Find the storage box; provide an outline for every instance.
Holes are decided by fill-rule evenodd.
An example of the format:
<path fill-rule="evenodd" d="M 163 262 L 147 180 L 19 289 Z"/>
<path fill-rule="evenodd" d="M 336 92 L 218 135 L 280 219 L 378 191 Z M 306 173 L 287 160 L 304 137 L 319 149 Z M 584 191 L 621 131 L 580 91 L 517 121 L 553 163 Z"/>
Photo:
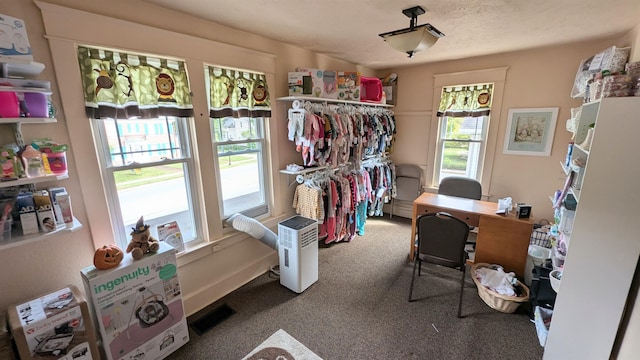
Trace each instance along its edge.
<path fill-rule="evenodd" d="M 376 103 L 380 103 L 383 98 L 383 92 L 381 80 L 377 78 L 366 77 L 362 76 L 361 79 L 361 101 L 367 101 Z"/>
<path fill-rule="evenodd" d="M 47 233 L 57 230 L 56 219 L 53 211 L 53 207 L 51 201 L 48 191 L 44 190 L 34 192 L 33 196 L 36 209 L 37 219 L 41 232 Z"/>
<path fill-rule="evenodd" d="M 359 72 L 337 72 L 337 83 L 338 99 L 343 100 L 360 101 L 360 78 L 361 76 Z"/>
<path fill-rule="evenodd" d="M 296 68 L 296 72 L 301 72 L 307 74 L 303 75 L 302 86 L 303 96 L 320 97 L 326 97 L 323 95 L 324 81 L 323 76 L 325 71 L 318 69 Z"/>
<path fill-rule="evenodd" d="M 386 98 L 386 104 L 392 105 L 396 105 L 397 97 L 397 74 L 392 73 L 381 79 L 384 93 Z"/>
<path fill-rule="evenodd" d="M 0 14 L 0 57 L 4 57 L 27 60 L 31 61 L 33 58 L 30 44 L 28 38 L 25 24 L 23 20 Z"/>
<path fill-rule="evenodd" d="M 307 72 L 288 72 L 288 82 L 289 96 L 304 96 L 304 87 L 305 77 L 308 77 L 309 81 L 311 80 L 311 75 Z M 309 85 L 309 94 L 311 93 L 311 89 Z"/>
<path fill-rule="evenodd" d="M 129 255 L 116 267 L 108 270 L 99 270 L 92 266 L 81 270 L 81 275 L 99 332 L 105 357 L 109 359 L 138 359 L 144 357 L 148 359 L 162 359 L 189 341 L 188 329 L 184 312 L 174 249 L 168 244 L 161 242 L 159 251 L 154 254 L 148 254 L 136 261 Z"/>
<path fill-rule="evenodd" d="M 323 70 L 323 93 L 322 97 L 329 99 L 338 99 L 337 73 L 336 71 L 328 70 Z"/>
<path fill-rule="evenodd" d="M 553 310 L 537 306 L 536 305 L 534 312 L 534 320 L 539 341 L 540 344 L 543 348 L 545 345 L 549 330 L 549 326 L 552 318 Z"/>
<path fill-rule="evenodd" d="M 2 311 L 0 314 L 0 360 L 16 360 L 16 355 L 13 348 L 7 325 L 8 323 L 6 316 L 6 312 Z"/>
<path fill-rule="evenodd" d="M 10 306 L 8 310 L 9 324 L 21 359 L 59 359 L 90 360 L 99 358 L 95 330 L 86 300 L 77 287 L 70 285 L 64 288 L 14 306 Z"/>
<path fill-rule="evenodd" d="M 15 206 L 19 214 L 20 221 L 20 225 L 22 229 L 22 234 L 25 235 L 36 234 L 39 232 L 38 223 L 35 204 L 32 193 L 28 192 L 29 193 L 20 193 L 17 198 Z"/>

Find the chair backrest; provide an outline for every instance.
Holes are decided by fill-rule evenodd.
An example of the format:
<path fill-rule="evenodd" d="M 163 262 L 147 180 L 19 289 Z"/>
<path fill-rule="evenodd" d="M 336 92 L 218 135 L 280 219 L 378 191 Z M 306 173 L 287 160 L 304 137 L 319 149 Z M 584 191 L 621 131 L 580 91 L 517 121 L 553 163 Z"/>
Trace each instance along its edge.
<path fill-rule="evenodd" d="M 418 165 L 410 164 L 400 164 L 395 166 L 396 180 L 396 200 L 413 201 L 419 196 L 422 188 L 422 170 Z"/>
<path fill-rule="evenodd" d="M 482 196 L 482 185 L 476 180 L 471 178 L 456 176 L 445 177 L 440 183 L 438 190 L 438 194 L 460 197 L 471 199 L 480 200 Z"/>
<path fill-rule="evenodd" d="M 443 212 L 421 215 L 416 222 L 418 238 L 418 256 L 421 261 L 432 263 L 454 268 L 458 268 L 464 265 L 466 260 L 465 245 L 469 232 L 469 226 L 463 221 Z"/>

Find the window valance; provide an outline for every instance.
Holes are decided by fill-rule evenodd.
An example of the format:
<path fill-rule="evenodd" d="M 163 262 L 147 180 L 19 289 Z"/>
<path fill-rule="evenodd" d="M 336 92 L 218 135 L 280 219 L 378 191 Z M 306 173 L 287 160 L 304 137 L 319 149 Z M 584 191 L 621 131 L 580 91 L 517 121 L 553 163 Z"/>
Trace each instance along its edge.
<path fill-rule="evenodd" d="M 492 96 L 492 84 L 475 85 L 454 87 L 445 87 L 442 92 L 439 109 L 437 114 L 438 116 L 461 117 L 473 117 L 489 115 Z"/>
<path fill-rule="evenodd" d="M 251 117 L 271 117 L 270 96 L 265 75 L 251 72 L 228 69 L 217 67 L 208 66 L 210 97 L 210 117 L 215 118 L 234 117 L 232 118 Z"/>
<path fill-rule="evenodd" d="M 157 118 L 161 116 L 193 117 L 193 109 L 187 75 L 184 62 L 177 60 L 171 60 L 108 50 L 78 46 L 78 55 L 84 91 L 86 112 L 88 117 L 96 119 L 105 118 L 125 119 L 132 118 Z"/>

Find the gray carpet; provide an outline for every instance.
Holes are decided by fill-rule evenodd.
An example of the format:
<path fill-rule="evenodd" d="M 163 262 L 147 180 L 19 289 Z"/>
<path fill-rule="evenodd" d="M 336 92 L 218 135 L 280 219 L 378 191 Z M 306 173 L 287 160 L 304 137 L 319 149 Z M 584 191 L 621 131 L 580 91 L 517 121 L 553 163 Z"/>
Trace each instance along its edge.
<path fill-rule="evenodd" d="M 398 217 L 393 218 L 368 218 L 365 235 L 356 237 L 353 241 L 325 246 L 321 244 L 319 254 L 319 281 L 298 295 L 279 284 L 279 280 L 266 273 L 208 307 L 213 309 L 224 302 L 237 312 L 201 336 L 190 331 L 191 341 L 171 355 L 168 359 L 241 359 L 276 331 L 281 328 L 325 360 L 346 359 L 541 359 L 543 350 L 538 342 L 535 327 L 525 312 L 504 314 L 491 309 L 478 297 L 476 288 L 468 273 L 464 294 L 463 319 L 456 318 L 460 271 L 424 264 L 422 277 L 416 279 L 413 303 L 407 300 L 413 265 L 407 262 L 410 220 Z M 208 309 L 189 317 L 191 322 Z"/>

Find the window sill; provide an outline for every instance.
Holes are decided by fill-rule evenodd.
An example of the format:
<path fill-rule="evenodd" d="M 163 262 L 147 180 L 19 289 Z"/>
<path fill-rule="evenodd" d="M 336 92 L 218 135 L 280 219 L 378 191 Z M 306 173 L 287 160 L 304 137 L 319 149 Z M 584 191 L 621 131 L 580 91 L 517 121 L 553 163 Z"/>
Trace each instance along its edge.
<path fill-rule="evenodd" d="M 178 266 L 183 266 L 192 263 L 212 254 L 222 251 L 227 248 L 245 240 L 252 237 L 251 236 L 243 232 L 229 228 L 221 238 L 200 243 L 186 249 L 184 251 L 177 254 L 177 258 Z M 271 229 L 277 228 L 277 224 L 290 216 L 286 214 L 282 214 L 278 216 L 274 216 L 264 219 L 260 219 L 261 223 Z"/>

